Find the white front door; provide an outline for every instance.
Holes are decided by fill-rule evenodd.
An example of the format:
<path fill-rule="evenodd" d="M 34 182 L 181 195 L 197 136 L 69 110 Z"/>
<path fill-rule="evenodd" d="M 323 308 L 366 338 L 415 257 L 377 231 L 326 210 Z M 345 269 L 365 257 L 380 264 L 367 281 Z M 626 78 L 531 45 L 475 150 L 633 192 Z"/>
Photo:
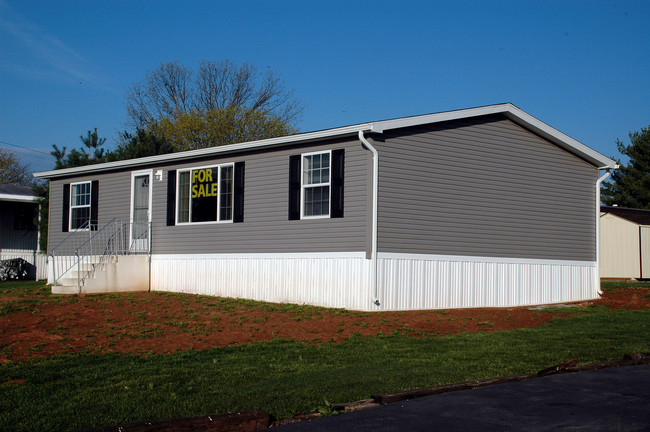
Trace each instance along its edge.
<path fill-rule="evenodd" d="M 132 195 L 131 218 L 130 241 L 130 250 L 133 252 L 146 252 L 149 248 L 151 212 L 151 180 L 152 174 L 149 170 L 148 172 L 140 172 L 132 174 Z"/>

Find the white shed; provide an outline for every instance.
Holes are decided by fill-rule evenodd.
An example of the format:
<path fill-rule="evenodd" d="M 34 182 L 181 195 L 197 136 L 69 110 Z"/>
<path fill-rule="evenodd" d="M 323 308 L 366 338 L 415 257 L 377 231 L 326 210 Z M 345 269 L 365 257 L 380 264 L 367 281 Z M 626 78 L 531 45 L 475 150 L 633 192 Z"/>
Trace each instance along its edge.
<path fill-rule="evenodd" d="M 645 210 L 602 206 L 600 220 L 601 228 L 600 247 L 601 251 L 600 274 L 602 279 L 650 279 L 650 210 Z"/>

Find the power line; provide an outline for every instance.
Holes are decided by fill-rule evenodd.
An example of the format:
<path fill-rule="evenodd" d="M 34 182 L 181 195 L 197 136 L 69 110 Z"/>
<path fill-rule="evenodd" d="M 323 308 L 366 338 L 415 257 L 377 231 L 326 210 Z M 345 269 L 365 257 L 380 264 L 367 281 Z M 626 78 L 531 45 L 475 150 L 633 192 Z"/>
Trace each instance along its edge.
<path fill-rule="evenodd" d="M 48 160 L 56 159 L 51 154 L 43 151 L 33 149 L 15 144 L 6 141 L 0 140 L 0 143 L 3 144 L 23 149 L 29 151 L 41 154 L 48 156 Z M 47 159 L 43 157 L 35 155 L 35 157 L 39 157 L 43 159 Z"/>
<path fill-rule="evenodd" d="M 0 143 L 16 147 L 22 148 L 26 150 L 44 154 L 50 156 L 51 156 L 51 154 L 47 152 L 42 151 L 33 149 L 15 144 L 11 143 L 6 141 L 0 140 Z"/>

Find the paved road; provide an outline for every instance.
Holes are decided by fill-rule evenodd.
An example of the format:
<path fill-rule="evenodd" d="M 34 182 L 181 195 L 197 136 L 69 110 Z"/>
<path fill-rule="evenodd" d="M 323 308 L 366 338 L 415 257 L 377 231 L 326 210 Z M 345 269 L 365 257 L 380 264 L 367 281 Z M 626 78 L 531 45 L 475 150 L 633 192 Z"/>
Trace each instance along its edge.
<path fill-rule="evenodd" d="M 305 421 L 280 427 L 281 432 L 304 431 L 481 431 L 650 431 L 650 365 L 641 365 L 549 376 L 523 381 L 496 385 L 415 399 L 336 416 Z"/>

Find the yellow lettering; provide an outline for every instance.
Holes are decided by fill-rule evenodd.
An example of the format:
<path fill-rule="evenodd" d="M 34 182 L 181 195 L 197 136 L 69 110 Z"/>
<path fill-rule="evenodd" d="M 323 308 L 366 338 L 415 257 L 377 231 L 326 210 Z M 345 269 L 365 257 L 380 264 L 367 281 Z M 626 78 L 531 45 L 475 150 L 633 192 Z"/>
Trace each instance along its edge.
<path fill-rule="evenodd" d="M 211 169 L 192 170 L 192 198 L 209 197 L 214 197 L 218 196 L 218 184 L 213 179 L 213 170 Z"/>

